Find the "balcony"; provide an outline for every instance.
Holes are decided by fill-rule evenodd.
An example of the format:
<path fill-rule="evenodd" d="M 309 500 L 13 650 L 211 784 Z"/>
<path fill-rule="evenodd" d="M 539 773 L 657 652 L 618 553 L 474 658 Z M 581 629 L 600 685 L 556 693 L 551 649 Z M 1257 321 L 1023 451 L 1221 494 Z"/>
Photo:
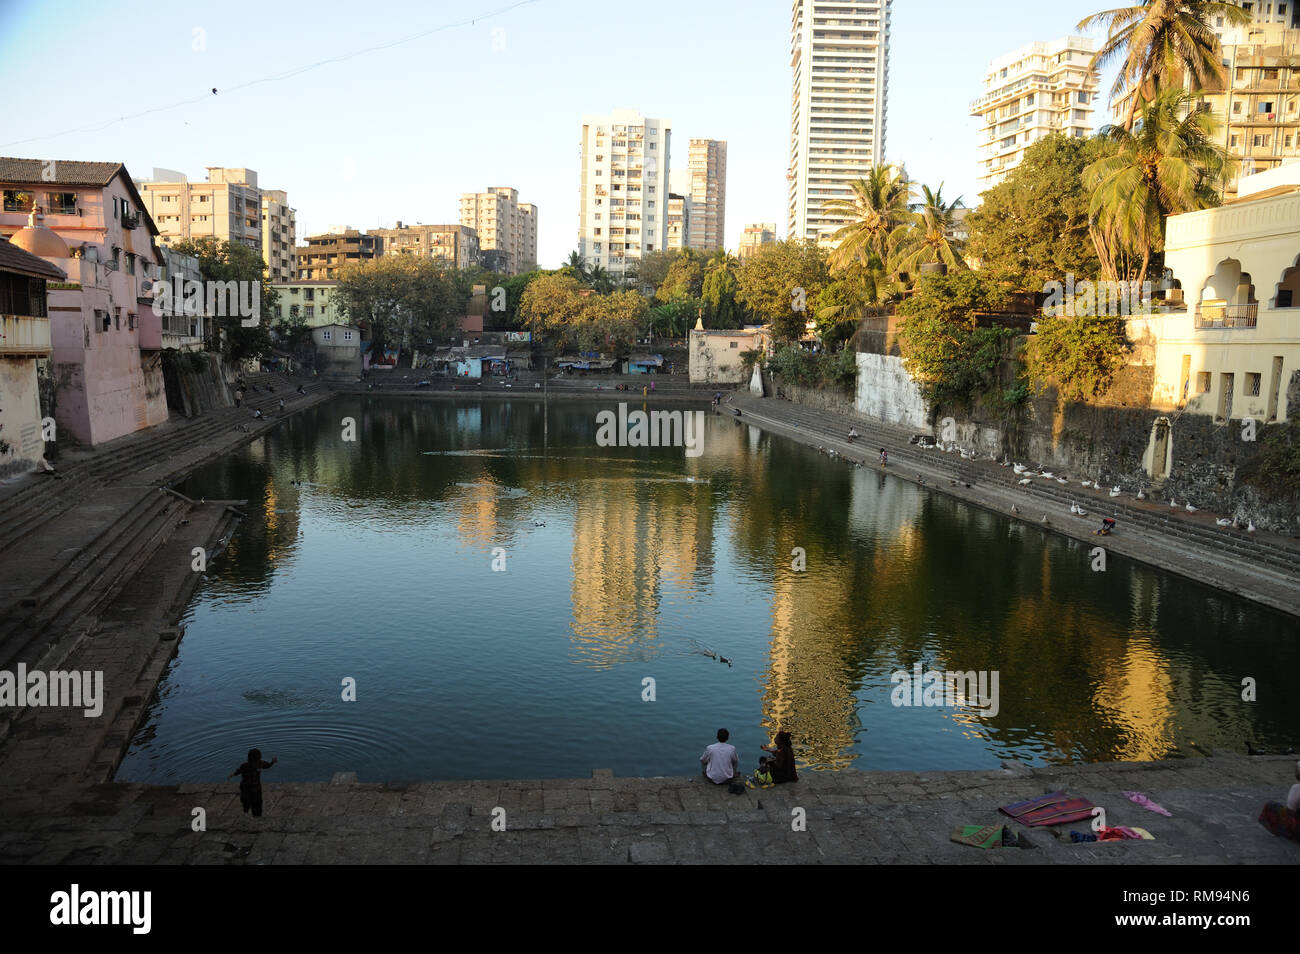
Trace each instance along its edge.
<path fill-rule="evenodd" d="M 1203 303 L 1196 309 L 1194 327 L 1198 329 L 1256 328 L 1258 302 L 1252 302 L 1247 304 L 1231 305 Z"/>
<path fill-rule="evenodd" d="M 7 357 L 16 356 L 46 357 L 51 354 L 50 323 L 48 318 L 22 315 L 2 314 L 0 318 L 0 354 Z"/>

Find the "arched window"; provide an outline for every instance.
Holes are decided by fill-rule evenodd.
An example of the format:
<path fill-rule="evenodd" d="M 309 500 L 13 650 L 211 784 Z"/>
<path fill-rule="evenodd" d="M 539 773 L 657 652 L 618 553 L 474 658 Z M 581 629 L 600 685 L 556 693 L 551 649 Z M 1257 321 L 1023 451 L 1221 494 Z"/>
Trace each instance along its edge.
<path fill-rule="evenodd" d="M 1196 312 L 1195 327 L 1202 328 L 1255 327 L 1258 305 L 1250 274 L 1243 272 L 1239 261 L 1230 258 L 1221 261 L 1202 287 Z"/>
<path fill-rule="evenodd" d="M 1276 292 L 1272 304 L 1272 308 L 1300 308 L 1300 255 L 1298 255 L 1293 266 L 1285 270 L 1276 288 Z"/>

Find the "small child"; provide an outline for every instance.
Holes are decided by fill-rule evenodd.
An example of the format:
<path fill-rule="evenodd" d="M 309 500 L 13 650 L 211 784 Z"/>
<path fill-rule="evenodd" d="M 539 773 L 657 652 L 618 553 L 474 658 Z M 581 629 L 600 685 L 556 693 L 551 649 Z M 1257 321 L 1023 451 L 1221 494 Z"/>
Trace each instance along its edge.
<path fill-rule="evenodd" d="M 750 787 L 766 788 L 772 787 L 774 783 L 771 774 L 771 759 L 765 756 L 759 758 L 758 768 L 755 772 L 750 783 Z"/>
<path fill-rule="evenodd" d="M 259 749 L 254 748 L 248 751 L 248 760 L 237 768 L 228 778 L 232 778 L 237 775 L 241 776 L 240 789 L 240 798 L 244 813 L 251 813 L 255 817 L 262 817 L 263 799 L 260 775 L 261 770 L 268 769 L 278 763 L 278 757 L 274 757 L 270 762 L 265 762 Z"/>

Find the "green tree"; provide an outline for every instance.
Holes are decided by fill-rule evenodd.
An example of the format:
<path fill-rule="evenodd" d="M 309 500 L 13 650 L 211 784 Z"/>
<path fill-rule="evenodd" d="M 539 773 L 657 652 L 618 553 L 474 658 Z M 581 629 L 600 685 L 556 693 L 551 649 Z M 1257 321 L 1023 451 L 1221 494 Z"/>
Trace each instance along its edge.
<path fill-rule="evenodd" d="M 901 170 L 891 164 L 871 168 L 866 176 L 851 183 L 852 197 L 830 200 L 823 204 L 823 214 L 848 216 L 850 221 L 835 232 L 833 238 L 838 244 L 830 255 L 829 264 L 833 273 L 843 274 L 855 267 L 868 268 L 873 259 L 881 264 L 889 260 L 891 249 L 891 239 L 898 227 L 911 220 L 908 205 L 911 196 L 909 183 L 903 178 Z"/>
<path fill-rule="evenodd" d="M 374 354 L 379 355 L 387 347 L 409 348 L 429 337 L 442 336 L 455 330 L 459 319 L 466 313 L 467 300 L 450 269 L 441 261 L 396 254 L 348 264 L 340 272 L 335 297 L 341 316 L 367 328 Z"/>
<path fill-rule="evenodd" d="M 904 317 L 899 327 L 899 341 L 905 366 L 931 407 L 970 408 L 980 396 L 994 392 L 998 381 L 998 367 L 1016 333 L 1003 327 L 977 327 L 976 316 L 982 312 L 996 311 L 1006 306 L 1009 294 L 999 281 L 965 270 L 942 275 L 926 275 L 919 280 L 914 293 L 898 307 Z"/>
<path fill-rule="evenodd" d="M 893 271 L 908 274 L 914 281 L 921 264 L 943 263 L 951 269 L 964 268 L 963 242 L 954 236 L 956 221 L 955 210 L 961 206 L 961 197 L 950 203 L 943 201 L 942 184 L 934 192 L 927 186 L 922 186 L 922 200 L 911 214 L 911 221 L 896 228 L 893 238 L 894 259 L 890 264 Z"/>
<path fill-rule="evenodd" d="M 1090 194 L 1083 184 L 1083 171 L 1089 164 L 1114 151 L 1113 143 L 1105 137 L 1073 138 L 1057 133 L 1029 145 L 1021 161 L 1002 182 L 982 193 L 982 204 L 963 221 L 969 233 L 966 256 L 979 263 L 979 270 L 1009 280 L 1018 290 L 1038 292 L 1048 281 L 1061 281 L 1068 272 L 1081 277 L 1098 277 L 1101 265 L 1089 229 Z"/>
<path fill-rule="evenodd" d="M 1195 109 L 1190 96 L 1181 89 L 1164 91 L 1143 107 L 1141 118 L 1132 131 L 1116 125 L 1103 129 L 1115 150 L 1093 162 L 1084 171 L 1083 182 L 1092 195 L 1089 210 L 1090 230 L 1106 280 L 1145 279 L 1153 256 L 1163 253 L 1165 216 L 1220 205 L 1223 186 L 1232 174 L 1235 162 L 1212 138 L 1217 122 L 1211 113 Z"/>
<path fill-rule="evenodd" d="M 663 302 L 701 297 L 704 274 L 704 263 L 697 252 L 692 249 L 681 249 L 669 268 L 664 280 L 655 293 L 656 301 Z"/>
<path fill-rule="evenodd" d="M 1092 65 L 1103 69 L 1118 61 L 1120 69 L 1111 94 L 1112 100 L 1130 93 L 1124 128 L 1131 132 L 1143 105 L 1152 101 L 1163 91 L 1194 83 L 1201 87 L 1222 87 L 1226 80 L 1221 47 L 1214 22 L 1221 18 L 1226 27 L 1247 26 L 1253 18 L 1250 12 L 1232 3 L 1201 0 L 1147 0 L 1139 5 L 1109 10 L 1086 17 L 1078 25 L 1078 29 L 1087 30 L 1100 23 L 1108 27 L 1108 38 L 1094 56 Z"/>
<path fill-rule="evenodd" d="M 588 277 L 587 265 L 581 254 L 576 249 L 570 253 L 561 268 L 562 271 L 566 270 L 579 280 L 585 282 Z"/>
<path fill-rule="evenodd" d="M 522 296 L 519 308 L 519 317 L 532 329 L 534 336 L 545 335 L 555 343 L 557 348 L 562 349 L 572 342 L 575 329 L 581 320 L 584 304 L 584 289 L 577 277 L 562 271 L 540 275 L 528 284 Z"/>
<path fill-rule="evenodd" d="M 1036 333 L 1029 338 L 1023 356 L 1030 380 L 1040 392 L 1049 385 L 1055 385 L 1061 398 L 1079 402 L 1092 400 L 1105 392 L 1113 380 L 1115 373 L 1124 366 L 1130 347 L 1122 318 L 1107 316 L 1039 317 Z"/>
<path fill-rule="evenodd" d="M 810 241 L 788 240 L 764 245 L 740 265 L 737 275 L 738 290 L 736 299 L 756 317 L 771 323 L 773 337 L 781 341 L 795 341 L 801 338 L 821 290 L 830 281 L 825 251 Z"/>
<path fill-rule="evenodd" d="M 638 269 L 638 280 L 642 288 L 649 294 L 654 294 L 667 277 L 669 269 L 678 256 L 678 249 L 645 252 L 641 257 Z"/>
<path fill-rule="evenodd" d="M 178 253 L 196 257 L 199 261 L 200 273 L 203 281 L 258 283 L 260 303 L 260 319 L 255 327 L 244 327 L 240 315 L 209 316 L 206 321 L 208 350 L 214 351 L 231 360 L 260 357 L 270 352 L 271 342 L 269 331 L 278 311 L 279 294 L 269 282 L 263 261 L 257 253 L 241 243 L 217 240 L 214 236 L 178 242 L 174 247 Z"/>

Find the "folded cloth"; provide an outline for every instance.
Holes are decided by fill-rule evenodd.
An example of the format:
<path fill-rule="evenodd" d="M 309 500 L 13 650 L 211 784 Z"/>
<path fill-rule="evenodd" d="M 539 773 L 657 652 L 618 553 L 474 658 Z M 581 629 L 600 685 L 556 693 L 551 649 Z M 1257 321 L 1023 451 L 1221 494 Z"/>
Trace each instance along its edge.
<path fill-rule="evenodd" d="M 1145 828 L 1134 826 L 1128 826 L 1120 829 L 1127 832 L 1132 832 L 1136 837 L 1142 840 L 1155 840 L 1154 836 Z"/>
<path fill-rule="evenodd" d="M 1000 825 L 994 826 L 964 825 L 952 830 L 950 834 L 950 840 L 954 842 L 984 849 L 998 848 L 1003 846 L 1005 835 L 1005 826 Z"/>
<path fill-rule="evenodd" d="M 1080 832 L 1076 830 L 1070 830 L 1070 837 L 1071 841 L 1076 843 L 1083 842 L 1094 842 L 1098 841 L 1098 836 L 1090 832 L 1086 833 Z"/>
<path fill-rule="evenodd" d="M 1069 796 L 1062 792 L 1053 792 L 1035 798 L 1001 807 L 999 811 L 1030 827 L 1057 825 L 1090 818 L 1094 805 L 1086 798 Z"/>
<path fill-rule="evenodd" d="M 1100 842 L 1119 841 L 1126 840 L 1126 835 L 1116 828 L 1106 827 L 1101 827 L 1097 833 L 1097 840 Z"/>
<path fill-rule="evenodd" d="M 1150 800 L 1144 793 L 1133 791 L 1126 791 L 1122 793 L 1131 801 L 1149 810 L 1168 817 L 1172 817 L 1172 813 Z"/>

